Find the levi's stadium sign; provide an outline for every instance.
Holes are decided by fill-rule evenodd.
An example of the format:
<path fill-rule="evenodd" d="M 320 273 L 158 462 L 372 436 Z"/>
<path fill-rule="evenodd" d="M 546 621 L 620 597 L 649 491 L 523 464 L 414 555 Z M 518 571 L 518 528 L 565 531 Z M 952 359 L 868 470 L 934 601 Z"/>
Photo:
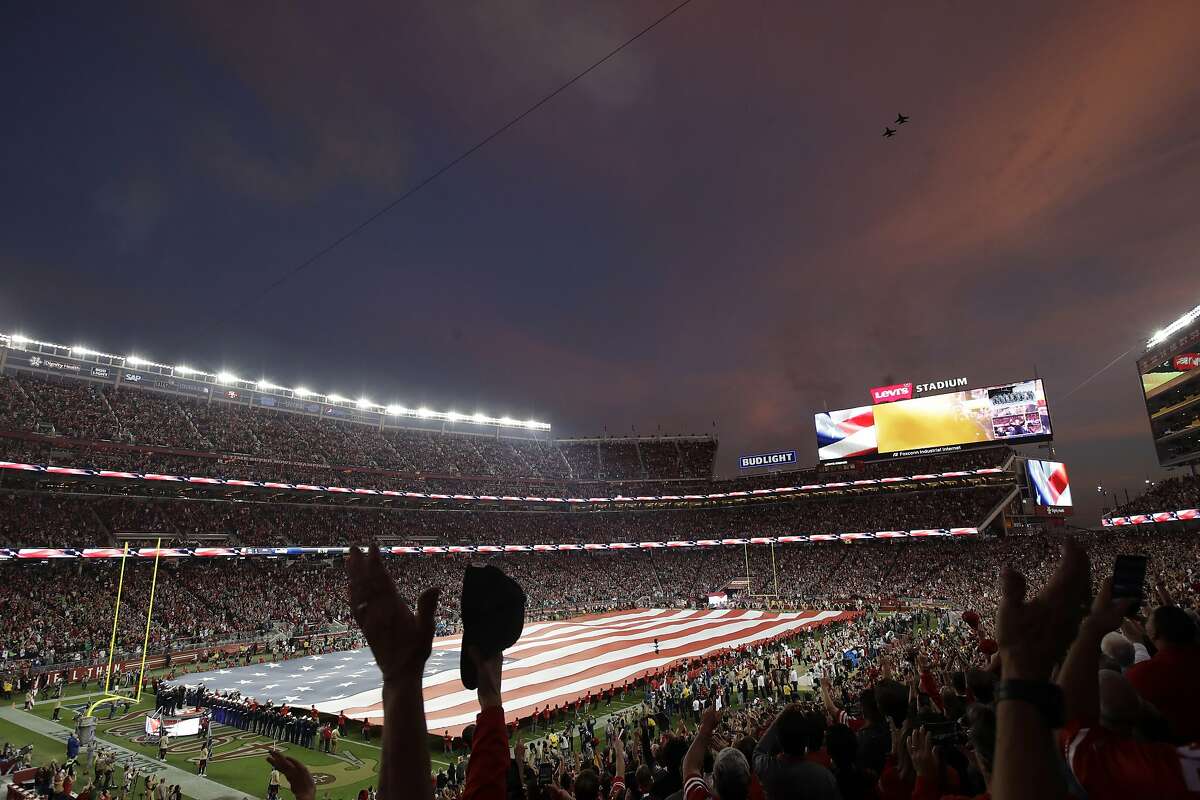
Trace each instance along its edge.
<path fill-rule="evenodd" d="M 965 377 L 957 377 L 937 380 L 919 384 L 907 383 L 876 387 L 870 390 L 873 403 L 877 404 L 911 399 L 915 397 L 931 393 L 957 389 L 969 386 L 969 380 Z"/>
<path fill-rule="evenodd" d="M 772 467 L 796 464 L 798 460 L 797 451 L 792 450 L 739 457 L 739 469 L 750 469 L 762 467 Z"/>

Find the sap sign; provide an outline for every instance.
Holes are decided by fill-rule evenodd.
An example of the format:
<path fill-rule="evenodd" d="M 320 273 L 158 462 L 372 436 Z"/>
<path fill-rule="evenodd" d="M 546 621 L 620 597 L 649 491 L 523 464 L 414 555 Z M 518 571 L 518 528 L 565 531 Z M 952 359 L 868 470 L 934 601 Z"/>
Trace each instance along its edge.
<path fill-rule="evenodd" d="M 749 469 L 761 467 L 771 467 L 785 465 L 796 464 L 798 459 L 796 450 L 739 457 L 739 469 Z"/>
<path fill-rule="evenodd" d="M 913 396 L 913 383 L 905 383 L 894 385 L 877 387 L 871 388 L 871 395 L 872 399 L 875 404 L 911 399 Z"/>

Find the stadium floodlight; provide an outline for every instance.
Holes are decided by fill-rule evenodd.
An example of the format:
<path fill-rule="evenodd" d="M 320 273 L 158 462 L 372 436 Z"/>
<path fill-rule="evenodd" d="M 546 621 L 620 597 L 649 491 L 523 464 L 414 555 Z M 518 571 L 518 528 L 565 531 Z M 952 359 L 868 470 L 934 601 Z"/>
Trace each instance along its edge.
<path fill-rule="evenodd" d="M 1198 319 L 1200 319 L 1200 304 L 1167 326 L 1155 332 L 1153 336 L 1149 338 L 1146 344 L 1147 348 L 1151 348 L 1161 343 L 1173 334 L 1189 326 Z"/>
<path fill-rule="evenodd" d="M 251 387 L 264 392 L 290 392 L 296 398 L 312 398 L 322 403 L 350 404 L 364 410 L 373 410 L 394 416 L 413 417 L 428 420 L 440 420 L 535 430 L 551 430 L 551 424 L 531 420 L 519 420 L 511 417 L 495 418 L 481 412 L 467 413 L 455 411 L 437 411 L 424 406 L 412 408 L 400 404 L 378 405 L 364 397 L 354 401 L 335 393 L 326 395 L 301 387 L 293 389 L 275 384 L 264 378 L 255 381 L 241 378 L 226 369 L 213 374 L 184 365 L 172 365 L 155 362 L 131 353 L 120 362 L 126 368 L 144 367 L 171 370 L 171 374 L 179 376 L 200 376 L 221 385 Z M 33 346 L 69 351 L 74 355 L 118 359 L 123 357 L 91 349 L 82 345 L 69 346 L 36 340 L 19 333 L 0 334 L 0 344 L 22 349 Z"/>

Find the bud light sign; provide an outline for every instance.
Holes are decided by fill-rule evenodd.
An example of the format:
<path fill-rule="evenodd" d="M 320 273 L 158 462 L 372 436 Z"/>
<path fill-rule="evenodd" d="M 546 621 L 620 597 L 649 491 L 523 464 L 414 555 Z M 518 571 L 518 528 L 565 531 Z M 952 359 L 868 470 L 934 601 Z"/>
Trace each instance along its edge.
<path fill-rule="evenodd" d="M 743 456 L 739 458 L 739 468 L 744 470 L 762 467 L 774 467 L 788 465 L 793 465 L 797 463 L 797 451 L 791 450 L 765 454 Z"/>

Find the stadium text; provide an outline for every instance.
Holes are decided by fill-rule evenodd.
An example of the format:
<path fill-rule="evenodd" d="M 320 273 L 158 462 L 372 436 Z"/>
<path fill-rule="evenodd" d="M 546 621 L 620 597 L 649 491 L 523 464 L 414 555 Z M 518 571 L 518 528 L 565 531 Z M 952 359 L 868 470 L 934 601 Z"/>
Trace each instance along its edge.
<path fill-rule="evenodd" d="M 916 394 L 920 394 L 947 389 L 969 386 L 969 381 L 965 376 L 956 378 L 940 380 L 928 383 L 918 384 L 916 387 Z"/>

